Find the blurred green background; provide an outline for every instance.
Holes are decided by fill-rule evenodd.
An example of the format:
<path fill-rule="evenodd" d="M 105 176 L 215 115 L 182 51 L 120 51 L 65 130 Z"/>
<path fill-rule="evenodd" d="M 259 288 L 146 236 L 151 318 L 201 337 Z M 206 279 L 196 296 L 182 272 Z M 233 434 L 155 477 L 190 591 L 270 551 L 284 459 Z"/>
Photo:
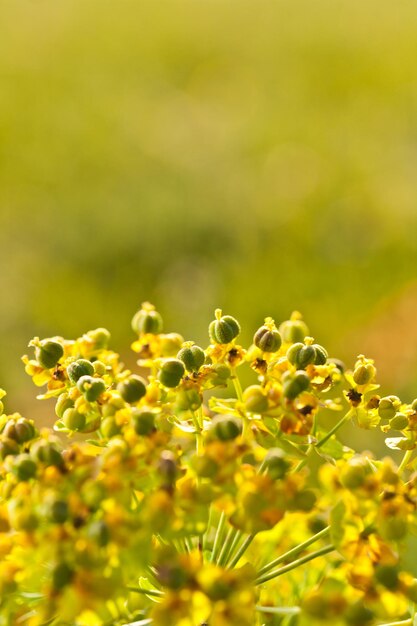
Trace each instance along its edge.
<path fill-rule="evenodd" d="M 170 329 L 204 343 L 214 307 L 240 318 L 246 342 L 268 314 L 279 322 L 296 309 L 302 311 L 315 338 L 350 364 L 359 352 L 376 359 L 385 389 L 417 397 L 417 4 L 413 1 L 281 0 L 276 2 L 214 1 L 12 1 L 0 3 L 0 230 L 1 252 L 0 293 L 0 386 L 9 389 L 7 408 L 35 414 L 35 392 L 19 361 L 33 335 L 74 337 L 93 327 L 106 326 L 112 331 L 114 347 L 129 361 L 130 318 L 143 300 L 154 302 Z"/>

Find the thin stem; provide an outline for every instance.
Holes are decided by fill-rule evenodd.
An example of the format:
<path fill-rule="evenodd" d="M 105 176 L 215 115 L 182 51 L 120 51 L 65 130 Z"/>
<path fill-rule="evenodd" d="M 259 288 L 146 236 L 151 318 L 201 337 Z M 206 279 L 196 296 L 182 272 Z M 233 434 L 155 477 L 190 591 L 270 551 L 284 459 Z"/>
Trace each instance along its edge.
<path fill-rule="evenodd" d="M 243 537 L 243 534 L 241 530 L 238 530 L 235 535 L 230 551 L 226 559 L 225 558 L 224 566 L 227 566 L 228 562 L 232 559 L 236 549 L 240 542 Z"/>
<path fill-rule="evenodd" d="M 220 517 L 218 526 L 216 532 L 213 548 L 210 559 L 210 563 L 216 562 L 217 557 L 223 532 L 226 520 L 226 516 L 223 510 Z"/>
<path fill-rule="evenodd" d="M 231 526 L 228 532 L 226 539 L 223 545 L 217 561 L 218 565 L 224 565 L 230 553 L 236 533 L 239 531 Z"/>
<path fill-rule="evenodd" d="M 241 403 L 243 400 L 243 396 L 242 387 L 238 376 L 236 370 L 236 368 L 232 368 L 232 379 L 234 387 L 237 397 L 237 398 Z"/>
<path fill-rule="evenodd" d="M 126 589 L 131 592 L 145 595 L 160 597 L 164 596 L 164 593 L 158 590 L 150 589 L 139 588 L 128 586 L 127 585 Z"/>
<path fill-rule="evenodd" d="M 400 621 L 392 622 L 384 624 L 380 624 L 379 626 L 412 626 L 413 622 L 413 618 L 408 618 L 408 619 Z"/>
<path fill-rule="evenodd" d="M 295 615 L 301 613 L 301 607 L 280 607 L 266 606 L 256 605 L 255 610 L 265 613 L 281 615 L 285 616 L 286 615 Z"/>
<path fill-rule="evenodd" d="M 194 424 L 196 439 L 196 452 L 198 456 L 201 454 L 202 448 L 202 440 L 201 427 L 199 422 L 198 415 L 193 411 L 191 411 L 193 423 Z"/>
<path fill-rule="evenodd" d="M 300 461 L 295 468 L 293 472 L 297 472 L 301 469 L 307 464 L 309 457 L 314 449 L 322 447 L 339 429 L 340 427 L 350 419 L 349 412 L 342 417 L 324 437 L 315 444 L 310 444 L 307 449 L 305 458 Z"/>
<path fill-rule="evenodd" d="M 229 564 L 229 569 L 232 569 L 239 561 L 249 546 L 252 542 L 255 536 L 255 534 L 250 534 L 243 543 Z"/>
<path fill-rule="evenodd" d="M 335 550 L 335 547 L 332 545 L 328 545 L 297 560 L 296 560 L 289 564 L 262 576 L 258 577 L 256 580 L 256 584 L 259 585 L 269 581 L 299 567 L 304 564 L 314 559 L 315 559 Z"/>
<path fill-rule="evenodd" d="M 280 564 L 291 559 L 314 543 L 328 535 L 330 531 L 330 527 L 329 526 L 314 535 L 307 540 L 288 551 L 267 564 L 260 569 L 257 576 L 263 576 L 264 574 Z"/>
<path fill-rule="evenodd" d="M 413 450 L 407 450 L 404 455 L 402 460 L 399 466 L 398 471 L 400 473 L 405 469 L 409 462 L 412 456 L 413 452 Z"/>

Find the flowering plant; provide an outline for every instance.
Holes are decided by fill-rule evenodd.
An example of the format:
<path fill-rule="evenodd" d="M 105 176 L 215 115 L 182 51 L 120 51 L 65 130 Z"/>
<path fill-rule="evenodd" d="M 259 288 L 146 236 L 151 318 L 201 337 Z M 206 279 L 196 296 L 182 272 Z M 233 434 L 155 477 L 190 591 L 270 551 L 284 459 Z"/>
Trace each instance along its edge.
<path fill-rule="evenodd" d="M 0 400 L 0 625 L 57 626 L 173 626 L 302 626 L 321 624 L 361 626 L 416 624 L 417 581 L 405 567 L 403 555 L 416 528 L 417 478 L 412 457 L 417 441 L 417 401 L 407 405 L 396 396 L 379 397 L 374 362 L 361 355 L 350 372 L 310 336 L 307 326 L 297 312 L 277 327 L 270 317 L 256 332 L 248 350 L 239 345 L 240 326 L 236 319 L 217 310 L 209 327 L 210 345 L 205 349 L 175 333 L 163 333 L 162 317 L 146 302 L 131 321 L 138 339 L 131 345 L 138 357 L 139 373 L 128 371 L 109 347 L 110 332 L 100 327 L 71 342 L 60 337 L 31 340 L 35 358 L 22 357 L 34 384 L 47 390 L 38 398 L 55 400 L 55 427 L 38 429 L 33 421 L 16 414 L 5 414 Z M 398 467 L 389 456 L 378 460 L 370 453 L 356 453 L 336 439 L 338 429 L 351 420 L 358 428 L 383 430 L 388 448 L 405 451 Z M 253 383 L 242 389 L 238 373 L 245 365 L 252 373 Z"/>

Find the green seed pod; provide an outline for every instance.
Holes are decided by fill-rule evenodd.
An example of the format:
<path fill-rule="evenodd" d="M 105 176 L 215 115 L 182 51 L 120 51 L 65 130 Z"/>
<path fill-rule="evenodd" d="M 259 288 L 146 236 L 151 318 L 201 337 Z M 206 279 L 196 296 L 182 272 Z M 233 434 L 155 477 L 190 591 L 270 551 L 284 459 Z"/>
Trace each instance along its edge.
<path fill-rule="evenodd" d="M 241 434 L 242 430 L 242 423 L 240 419 L 234 416 L 230 415 L 218 415 L 213 418 L 211 426 L 211 430 L 216 438 L 222 441 L 228 441 L 232 440 L 236 438 Z"/>
<path fill-rule="evenodd" d="M 182 361 L 175 359 L 167 359 L 163 364 L 159 373 L 159 379 L 162 384 L 166 387 L 171 388 L 177 387 L 185 373 L 185 367 Z"/>
<path fill-rule="evenodd" d="M 353 378 L 354 382 L 358 385 L 365 385 L 371 382 L 374 377 L 376 373 L 375 367 L 370 363 L 358 363 L 355 368 L 353 374 Z"/>
<path fill-rule="evenodd" d="M 37 465 L 30 457 L 27 453 L 17 456 L 12 469 L 14 473 L 17 477 L 19 481 L 28 481 L 36 475 L 37 469 Z"/>
<path fill-rule="evenodd" d="M 212 343 L 225 344 L 229 343 L 239 335 L 240 331 L 240 326 L 236 319 L 229 315 L 223 316 L 221 310 L 217 309 L 215 312 L 216 319 L 209 324 L 209 336 Z"/>
<path fill-rule="evenodd" d="M 389 516 L 381 519 L 378 525 L 378 530 L 382 538 L 388 541 L 398 541 L 404 538 L 408 531 L 408 524 L 406 519 L 402 516 Z"/>
<path fill-rule="evenodd" d="M 32 446 L 30 451 L 32 456 L 37 462 L 41 462 L 47 466 L 52 466 L 61 467 L 64 463 L 62 455 L 54 443 L 41 440 L 37 442 Z"/>
<path fill-rule="evenodd" d="M 106 417 L 101 422 L 100 431 L 102 435 L 105 439 L 109 439 L 119 434 L 121 430 L 119 426 L 113 417 Z"/>
<path fill-rule="evenodd" d="M 138 402 L 141 398 L 145 396 L 146 392 L 146 381 L 141 377 L 136 375 L 132 375 L 124 381 L 119 383 L 117 387 L 117 391 L 118 391 L 125 402 L 130 403 L 134 403 Z"/>
<path fill-rule="evenodd" d="M 212 371 L 211 382 L 214 386 L 221 385 L 226 385 L 228 380 L 231 376 L 231 369 L 226 365 L 222 363 L 217 363 L 211 366 Z"/>
<path fill-rule="evenodd" d="M 205 359 L 205 354 L 203 349 L 196 345 L 186 345 L 179 351 L 177 355 L 177 359 L 181 360 L 184 364 L 187 371 L 190 372 L 197 372 L 201 367 L 204 363 Z"/>
<path fill-rule="evenodd" d="M 313 508 L 315 504 L 317 499 L 315 493 L 310 489 L 305 489 L 297 493 L 296 492 L 293 502 L 293 508 L 297 510 L 305 511 L 309 511 Z"/>
<path fill-rule="evenodd" d="M 56 415 L 60 418 L 62 418 L 64 413 L 66 409 L 75 407 L 74 406 L 74 401 L 69 397 L 68 393 L 63 392 L 58 398 L 55 407 L 55 411 Z"/>
<path fill-rule="evenodd" d="M 346 611 L 344 615 L 344 619 L 347 626 L 370 626 L 374 621 L 374 612 L 367 607 L 363 605 L 363 601 L 360 600 L 347 607 Z"/>
<path fill-rule="evenodd" d="M 297 342 L 290 347 L 287 352 L 287 358 L 289 362 L 293 364 L 299 369 L 303 369 L 309 364 L 313 363 L 316 358 L 316 353 L 314 348 L 310 345 L 304 345 L 303 343 Z"/>
<path fill-rule="evenodd" d="M 64 350 L 62 345 L 58 342 L 53 340 L 43 340 L 36 346 L 35 351 L 35 358 L 43 368 L 48 369 L 53 368 L 64 354 Z"/>
<path fill-rule="evenodd" d="M 106 387 L 105 382 L 101 379 L 86 375 L 78 379 L 77 384 L 77 388 L 81 391 L 88 402 L 93 402 L 97 401 L 101 394 L 105 391 Z"/>
<path fill-rule="evenodd" d="M 52 522 L 58 524 L 62 524 L 66 522 L 68 518 L 69 514 L 69 508 L 67 502 L 60 500 L 54 500 L 49 503 L 48 508 L 48 516 Z"/>
<path fill-rule="evenodd" d="M 285 343 L 290 343 L 303 342 L 305 337 L 309 335 L 309 330 L 307 326 L 303 320 L 299 318 L 297 313 L 294 313 L 290 320 L 285 321 L 280 325 L 279 330 L 281 334 L 282 338 Z"/>
<path fill-rule="evenodd" d="M 139 435 L 145 436 L 150 434 L 155 431 L 155 414 L 151 410 L 147 409 L 141 410 L 135 409 L 132 413 L 133 424 L 135 432 Z"/>
<path fill-rule="evenodd" d="M 285 458 L 284 452 L 279 448 L 271 448 L 268 452 L 264 460 L 263 465 L 266 469 L 269 475 L 274 479 L 281 479 L 285 476 L 289 469 L 291 465 Z"/>
<path fill-rule="evenodd" d="M 72 431 L 82 431 L 86 424 L 86 419 L 85 415 L 80 413 L 74 408 L 70 408 L 64 411 L 63 418 L 63 422 L 66 428 Z"/>
<path fill-rule="evenodd" d="M 179 410 L 186 411 L 188 410 L 195 411 L 201 407 L 202 401 L 202 396 L 198 389 L 198 387 L 194 386 L 183 386 L 179 388 L 176 397 L 176 405 Z"/>
<path fill-rule="evenodd" d="M 251 385 L 244 390 L 243 395 L 243 401 L 245 405 L 245 409 L 250 412 L 259 414 L 263 413 L 267 411 L 269 406 L 268 399 L 264 389 L 259 385 Z"/>
<path fill-rule="evenodd" d="M 378 413 L 381 418 L 386 419 L 391 419 L 395 416 L 397 411 L 400 407 L 401 403 L 400 399 L 396 396 L 387 396 L 382 398 L 381 397 L 378 407 Z"/>
<path fill-rule="evenodd" d="M 265 321 L 265 325 L 261 326 L 256 332 L 254 336 L 253 341 L 254 345 L 264 352 L 272 353 L 278 351 L 282 343 L 281 333 L 275 328 L 275 324 L 271 318 L 267 318 Z"/>
<path fill-rule="evenodd" d="M 294 376 L 289 377 L 284 383 L 283 388 L 283 396 L 290 400 L 293 400 L 300 394 L 308 388 L 310 383 L 310 379 L 306 373 L 302 370 L 297 370 Z"/>
<path fill-rule="evenodd" d="M 87 332 L 87 336 L 93 344 L 94 349 L 97 350 L 107 349 L 110 341 L 111 335 L 109 331 L 105 328 L 99 328 Z"/>
<path fill-rule="evenodd" d="M 36 436 L 36 431 L 33 423 L 25 418 L 20 418 L 15 422 L 12 418 L 7 422 L 5 427 L 3 431 L 4 436 L 14 440 L 18 443 L 21 444 L 31 440 Z"/>
<path fill-rule="evenodd" d="M 70 566 L 64 562 L 59 563 L 53 568 L 51 578 L 52 582 L 52 586 L 55 591 L 60 591 L 72 581 L 74 573 Z"/>
<path fill-rule="evenodd" d="M 136 313 L 132 319 L 132 329 L 140 336 L 146 334 L 158 334 L 162 333 L 163 327 L 163 321 L 161 316 L 150 303 L 145 302 L 142 305 L 141 309 Z"/>
<path fill-rule="evenodd" d="M 14 439 L 10 439 L 3 436 L 0 440 L 0 458 L 4 460 L 7 456 L 11 455 L 15 456 L 15 455 L 19 454 L 20 449 L 18 443 Z"/>
<path fill-rule="evenodd" d="M 395 430 L 402 431 L 408 427 L 409 423 L 408 419 L 406 415 L 402 413 L 397 413 L 395 417 L 394 417 L 389 421 L 389 425 L 391 429 Z"/>
<path fill-rule="evenodd" d="M 102 407 L 102 413 L 103 417 L 110 417 L 115 415 L 117 411 L 125 408 L 125 404 L 123 398 L 116 396 L 112 396 L 109 401 L 105 403 Z"/>
<path fill-rule="evenodd" d="M 360 458 L 353 458 L 342 467 L 339 477 L 340 482 L 342 486 L 350 490 L 359 488 L 364 484 L 366 477 L 370 472 L 370 468 L 364 459 Z"/>
<path fill-rule="evenodd" d="M 322 346 L 318 344 L 313 344 L 312 347 L 314 348 L 316 355 L 314 363 L 317 365 L 322 365 L 326 364 L 328 356 L 326 349 Z"/>
<path fill-rule="evenodd" d="M 94 373 L 99 376 L 101 377 L 105 375 L 107 370 L 105 363 L 101 361 L 98 360 L 93 362 Z"/>
<path fill-rule="evenodd" d="M 79 359 L 69 364 L 67 368 L 67 372 L 69 379 L 71 383 L 76 384 L 79 379 L 83 376 L 87 375 L 92 376 L 94 373 L 94 369 L 93 364 L 89 361 L 85 359 Z"/>

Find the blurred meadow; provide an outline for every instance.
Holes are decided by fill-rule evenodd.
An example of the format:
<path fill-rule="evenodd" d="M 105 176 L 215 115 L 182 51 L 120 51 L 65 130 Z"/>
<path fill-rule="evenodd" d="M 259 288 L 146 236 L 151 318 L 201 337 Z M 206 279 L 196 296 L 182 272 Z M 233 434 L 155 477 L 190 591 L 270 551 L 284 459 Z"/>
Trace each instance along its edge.
<path fill-rule="evenodd" d="M 351 366 L 358 352 L 375 358 L 385 390 L 411 400 L 417 393 L 417 3 L 343 0 L 215 1 L 62 0 L 58 1 L 4 1 L 0 4 L 0 335 L 0 386 L 8 389 L 7 407 L 31 416 L 43 410 L 19 360 L 32 336 L 78 336 L 92 327 L 107 326 L 112 333 L 114 347 L 132 364 L 130 318 L 143 300 L 152 301 L 163 315 L 167 329 L 204 343 L 215 307 L 240 319 L 246 343 L 267 314 L 282 322 L 295 309 L 302 311 L 314 337 Z"/>

